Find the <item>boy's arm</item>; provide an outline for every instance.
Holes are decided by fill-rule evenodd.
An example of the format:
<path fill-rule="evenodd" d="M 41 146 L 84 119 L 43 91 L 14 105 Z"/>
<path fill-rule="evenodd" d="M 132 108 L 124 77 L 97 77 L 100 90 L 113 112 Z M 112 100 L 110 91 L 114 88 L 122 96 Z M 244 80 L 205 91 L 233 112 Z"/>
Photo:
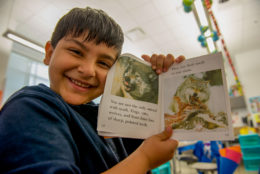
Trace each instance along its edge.
<path fill-rule="evenodd" d="M 141 146 L 128 157 L 124 160 L 116 165 L 112 168 L 103 173 L 104 174 L 124 173 L 127 174 L 143 174 L 152 169 L 168 161 L 173 157 L 175 150 L 178 146 L 178 142 L 176 140 L 170 139 L 170 138 L 172 134 L 172 129 L 169 127 L 161 133 L 153 136 L 144 141 Z"/>

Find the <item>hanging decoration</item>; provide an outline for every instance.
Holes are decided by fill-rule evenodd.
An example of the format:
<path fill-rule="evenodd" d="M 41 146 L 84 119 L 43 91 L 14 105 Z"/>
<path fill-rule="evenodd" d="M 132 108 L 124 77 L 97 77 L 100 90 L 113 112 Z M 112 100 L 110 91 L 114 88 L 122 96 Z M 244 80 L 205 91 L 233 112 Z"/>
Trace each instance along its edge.
<path fill-rule="evenodd" d="M 194 0 L 183 0 L 184 11 L 188 13 L 188 12 L 192 11 L 192 5 Z"/>
<path fill-rule="evenodd" d="M 236 84 L 237 87 L 240 95 L 241 95 L 242 97 L 243 93 L 242 87 L 237 74 L 230 55 L 225 43 L 224 39 L 220 31 L 218 24 L 214 15 L 211 9 L 212 4 L 212 0 L 183 0 L 183 3 L 184 11 L 188 13 L 192 11 L 193 11 L 195 17 L 199 26 L 201 34 L 198 37 L 198 41 L 200 42 L 201 46 L 207 48 L 208 52 L 212 53 L 213 52 L 217 52 L 216 42 L 220 39 L 226 56 L 230 65 L 235 78 Z M 203 6 L 203 10 L 204 12 L 210 15 L 205 15 L 206 17 L 206 22 L 201 21 L 201 19 L 199 19 L 199 15 L 197 10 L 194 5 L 195 1 L 201 1 L 204 7 Z M 214 31 L 211 25 L 210 18 L 207 16 L 210 16 L 213 22 L 215 29 Z M 207 8 L 205 10 L 204 6 L 205 7 Z"/>
<path fill-rule="evenodd" d="M 215 52 L 217 51 L 215 41 L 219 40 L 212 28 L 206 17 L 202 3 L 198 4 L 201 6 L 197 7 L 196 5 L 198 1 L 194 0 L 184 0 L 182 1 L 183 3 L 184 11 L 188 13 L 192 11 L 194 11 L 193 12 L 195 16 L 201 32 L 201 34 L 198 38 L 198 40 L 201 44 L 201 46 L 207 48 L 208 51 L 211 52 Z M 203 18 L 202 20 L 200 19 Z"/>
<path fill-rule="evenodd" d="M 223 48 L 225 52 L 225 54 L 231 67 L 233 73 L 235 77 L 235 79 L 237 86 L 239 92 L 242 97 L 243 93 L 242 87 L 237 74 L 230 55 L 225 43 L 224 39 L 220 31 L 218 24 L 211 8 L 212 2 L 209 1 L 211 0 L 204 0 L 205 5 L 208 12 L 213 21 L 214 24 L 217 31 L 218 38 L 219 37 L 221 37 L 221 41 Z"/>

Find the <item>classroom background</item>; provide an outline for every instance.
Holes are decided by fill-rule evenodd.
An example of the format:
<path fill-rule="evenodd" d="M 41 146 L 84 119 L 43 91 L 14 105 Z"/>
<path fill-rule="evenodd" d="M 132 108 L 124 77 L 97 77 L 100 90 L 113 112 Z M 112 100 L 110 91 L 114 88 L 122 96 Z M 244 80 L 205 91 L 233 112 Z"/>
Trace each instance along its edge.
<path fill-rule="evenodd" d="M 184 55 L 187 59 L 219 51 L 222 52 L 225 65 L 225 70 L 231 107 L 235 140 L 222 142 L 216 141 L 207 142 L 199 141 L 181 142 L 174 159 L 153 170 L 152 173 L 185 173 L 189 174 L 196 173 L 226 173 L 245 174 L 258 173 L 260 162 L 260 142 L 259 138 L 260 130 L 260 77 L 260 0 L 254 0 L 128 0 L 20 0 L 0 0 L 0 103 L 0 107 L 13 92 L 27 85 L 33 85 L 41 83 L 48 84 L 48 75 L 47 68 L 42 62 L 44 55 L 44 45 L 50 38 L 57 21 L 62 15 L 74 7 L 90 7 L 102 9 L 117 21 L 121 26 L 125 35 L 125 42 L 122 53 L 128 52 L 140 57 L 143 53 L 147 54 L 160 53 L 164 54 L 171 53 L 177 56 Z M 100 98 L 95 101 L 100 102 Z"/>

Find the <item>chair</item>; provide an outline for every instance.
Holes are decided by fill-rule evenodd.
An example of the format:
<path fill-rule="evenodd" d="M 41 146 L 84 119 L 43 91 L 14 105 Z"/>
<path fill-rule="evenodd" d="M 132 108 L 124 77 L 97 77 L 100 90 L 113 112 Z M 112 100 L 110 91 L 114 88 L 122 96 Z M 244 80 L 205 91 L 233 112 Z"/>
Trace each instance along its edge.
<path fill-rule="evenodd" d="M 218 171 L 219 167 L 219 159 L 220 155 L 219 152 L 219 148 L 223 146 L 221 142 L 219 141 L 210 141 L 210 143 L 204 143 L 203 141 L 199 141 L 195 144 L 194 155 L 198 158 L 198 162 L 196 162 L 190 165 L 190 167 L 195 169 L 199 172 L 197 173 L 214 173 L 214 171 Z"/>
<path fill-rule="evenodd" d="M 191 163 L 190 167 L 195 169 L 200 173 L 206 173 L 204 174 L 211 173 L 215 173 L 213 172 L 217 171 L 218 167 L 217 169 L 217 165 L 216 163 L 202 162 L 196 162 L 192 164 Z"/>

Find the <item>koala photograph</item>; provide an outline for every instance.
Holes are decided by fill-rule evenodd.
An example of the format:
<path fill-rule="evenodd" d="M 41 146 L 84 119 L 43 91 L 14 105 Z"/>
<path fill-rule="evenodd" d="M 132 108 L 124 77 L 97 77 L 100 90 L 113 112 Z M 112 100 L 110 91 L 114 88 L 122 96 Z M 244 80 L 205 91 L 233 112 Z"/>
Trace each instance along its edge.
<path fill-rule="evenodd" d="M 149 65 L 144 64 L 138 61 L 126 56 L 121 56 L 117 62 L 116 63 L 116 69 L 114 75 L 111 93 L 113 95 L 131 99 L 138 100 L 151 103 L 158 104 L 158 87 L 159 83 L 158 76 L 152 69 Z"/>

